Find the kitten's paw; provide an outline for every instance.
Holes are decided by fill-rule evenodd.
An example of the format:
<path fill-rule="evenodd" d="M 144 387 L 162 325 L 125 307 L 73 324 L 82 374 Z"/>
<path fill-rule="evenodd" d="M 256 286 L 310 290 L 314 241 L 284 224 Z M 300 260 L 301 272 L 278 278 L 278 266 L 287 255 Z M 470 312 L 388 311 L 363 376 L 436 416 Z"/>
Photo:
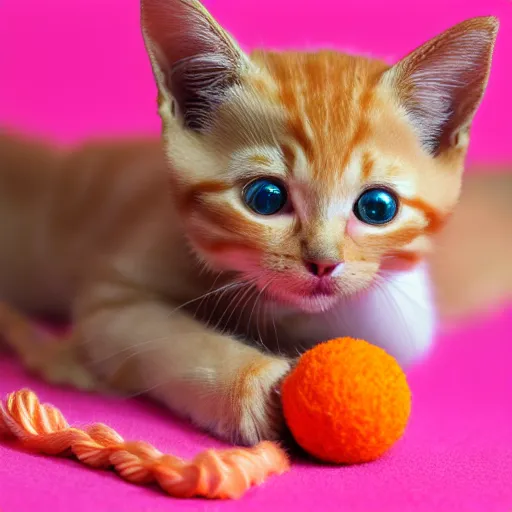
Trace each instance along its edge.
<path fill-rule="evenodd" d="M 224 406 L 219 408 L 217 421 L 211 426 L 211 430 L 218 436 L 234 444 L 253 445 L 263 440 L 278 440 L 282 437 L 286 429 L 281 403 L 280 386 L 283 379 L 291 369 L 291 363 L 287 359 L 263 355 L 243 366 L 237 371 L 222 400 Z"/>

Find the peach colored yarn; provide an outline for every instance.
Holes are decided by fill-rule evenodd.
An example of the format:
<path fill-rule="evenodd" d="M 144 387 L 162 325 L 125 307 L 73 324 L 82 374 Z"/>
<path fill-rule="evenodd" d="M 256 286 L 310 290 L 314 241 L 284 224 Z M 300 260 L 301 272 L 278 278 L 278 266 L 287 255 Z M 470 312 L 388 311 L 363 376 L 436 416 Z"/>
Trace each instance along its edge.
<path fill-rule="evenodd" d="M 125 442 L 117 432 L 104 424 L 94 424 L 83 430 L 70 427 L 61 412 L 51 405 L 40 403 L 36 395 L 30 390 L 21 390 L 10 394 L 0 406 L 0 436 L 15 437 L 25 447 L 44 454 L 74 456 L 83 463 L 96 468 L 114 468 L 124 479 L 137 484 L 147 484 L 156 482 L 171 496 L 183 498 L 202 497 L 214 499 L 239 498 L 252 486 L 262 484 L 270 475 L 283 473 L 289 469 L 288 457 L 275 443 L 263 442 L 252 448 L 238 448 L 222 450 L 207 450 L 188 462 L 174 456 L 164 454 L 145 442 Z"/>

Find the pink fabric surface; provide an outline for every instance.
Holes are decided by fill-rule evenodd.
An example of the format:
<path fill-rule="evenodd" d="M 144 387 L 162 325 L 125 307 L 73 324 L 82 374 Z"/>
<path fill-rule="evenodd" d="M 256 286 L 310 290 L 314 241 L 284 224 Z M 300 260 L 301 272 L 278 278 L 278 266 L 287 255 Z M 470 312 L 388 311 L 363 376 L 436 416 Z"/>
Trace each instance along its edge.
<path fill-rule="evenodd" d="M 198 511 L 211 512 L 280 510 L 298 512 L 348 510 L 352 512 L 438 512 L 506 512 L 512 509 L 512 308 L 488 318 L 476 320 L 464 327 L 442 335 L 430 360 L 414 370 L 409 377 L 413 395 L 413 414 L 405 436 L 389 455 L 374 463 L 353 467 L 328 467 L 297 460 L 289 474 L 271 479 L 262 487 L 251 491 L 238 502 L 179 501 L 163 495 L 155 489 L 139 487 L 126 483 L 110 472 L 91 470 L 73 461 L 48 458 L 22 452 L 11 446 L 0 445 L 0 511 L 5 512 L 68 512 L 127 512 Z M 189 457 L 201 449 L 220 445 L 156 406 L 137 400 L 113 400 L 50 387 L 27 376 L 14 361 L 2 359 L 0 363 L 0 395 L 28 385 L 38 392 L 43 400 L 52 402 L 63 410 L 70 421 L 81 424 L 100 420 L 119 430 L 127 439 L 145 439 L 165 451 Z"/>
<path fill-rule="evenodd" d="M 135 133 L 158 133 L 159 125 L 156 114 L 155 89 L 139 29 L 139 0 L 0 0 L 0 126 L 7 125 L 44 135 L 65 142 L 73 142 L 90 136 Z M 421 2 L 410 0 L 365 0 L 351 1 L 329 0 L 203 0 L 214 15 L 232 32 L 243 47 L 300 48 L 330 47 L 366 53 L 394 60 L 450 26 L 472 16 L 493 14 L 500 18 L 501 26 L 488 93 L 475 122 L 470 157 L 476 161 L 509 161 L 512 156 L 510 120 L 512 108 L 510 56 L 512 52 L 512 2 L 508 0 L 433 0 Z"/>

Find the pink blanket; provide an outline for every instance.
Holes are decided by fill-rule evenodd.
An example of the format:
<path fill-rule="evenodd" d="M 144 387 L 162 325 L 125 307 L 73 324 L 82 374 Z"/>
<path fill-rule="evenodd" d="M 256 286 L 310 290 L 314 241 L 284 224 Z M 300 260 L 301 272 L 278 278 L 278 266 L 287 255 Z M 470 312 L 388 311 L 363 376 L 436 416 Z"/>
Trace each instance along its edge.
<path fill-rule="evenodd" d="M 412 420 L 404 438 L 387 457 L 374 463 L 355 467 L 327 467 L 297 460 L 289 474 L 274 478 L 262 487 L 251 491 L 239 502 L 180 501 L 167 497 L 154 488 L 143 488 L 126 483 L 111 472 L 90 470 L 74 461 L 48 458 L 23 452 L 13 446 L 0 445 L 0 511 L 5 512 L 69 512 L 155 512 L 171 510 L 215 511 L 242 510 L 248 512 L 281 509 L 294 512 L 344 510 L 367 512 L 408 511 L 423 512 L 506 512 L 512 509 L 512 307 L 508 310 L 440 336 L 437 347 L 429 361 L 411 372 L 410 379 L 414 399 Z M 71 422 L 82 423 L 101 421 L 113 426 L 126 438 L 147 440 L 165 451 L 189 457 L 203 448 L 220 445 L 158 407 L 139 400 L 113 400 L 50 387 L 27 376 L 14 361 L 2 359 L 0 363 L 0 395 L 28 385 L 40 394 L 41 398 L 60 407 Z"/>

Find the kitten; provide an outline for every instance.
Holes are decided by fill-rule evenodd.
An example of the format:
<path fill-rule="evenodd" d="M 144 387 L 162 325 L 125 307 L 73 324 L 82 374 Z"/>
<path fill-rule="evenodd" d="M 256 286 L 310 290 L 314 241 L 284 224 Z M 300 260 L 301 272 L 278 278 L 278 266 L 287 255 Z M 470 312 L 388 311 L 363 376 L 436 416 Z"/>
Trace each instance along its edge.
<path fill-rule="evenodd" d="M 0 291 L 12 305 L 35 311 L 72 311 L 75 325 L 72 340 L 49 353 L 29 339 L 33 333 L 23 319 L 5 306 L 2 319 L 9 327 L 7 337 L 29 364 L 51 379 L 73 379 L 86 367 L 103 383 L 126 392 L 145 392 L 223 439 L 246 444 L 279 437 L 284 429 L 277 388 L 299 352 L 320 341 L 343 335 L 359 336 L 385 348 L 405 366 L 421 358 L 430 347 L 436 321 L 424 262 L 434 234 L 439 231 L 457 204 L 471 123 L 486 88 L 498 25 L 494 18 L 477 18 L 461 23 L 422 46 L 391 68 L 380 61 L 328 51 L 313 53 L 259 51 L 247 56 L 197 0 L 142 0 L 142 29 L 158 89 L 158 106 L 163 125 L 163 151 L 152 142 L 95 143 L 68 153 L 4 137 L 0 149 Z M 80 373 L 80 385 L 89 385 L 87 373 Z"/>

